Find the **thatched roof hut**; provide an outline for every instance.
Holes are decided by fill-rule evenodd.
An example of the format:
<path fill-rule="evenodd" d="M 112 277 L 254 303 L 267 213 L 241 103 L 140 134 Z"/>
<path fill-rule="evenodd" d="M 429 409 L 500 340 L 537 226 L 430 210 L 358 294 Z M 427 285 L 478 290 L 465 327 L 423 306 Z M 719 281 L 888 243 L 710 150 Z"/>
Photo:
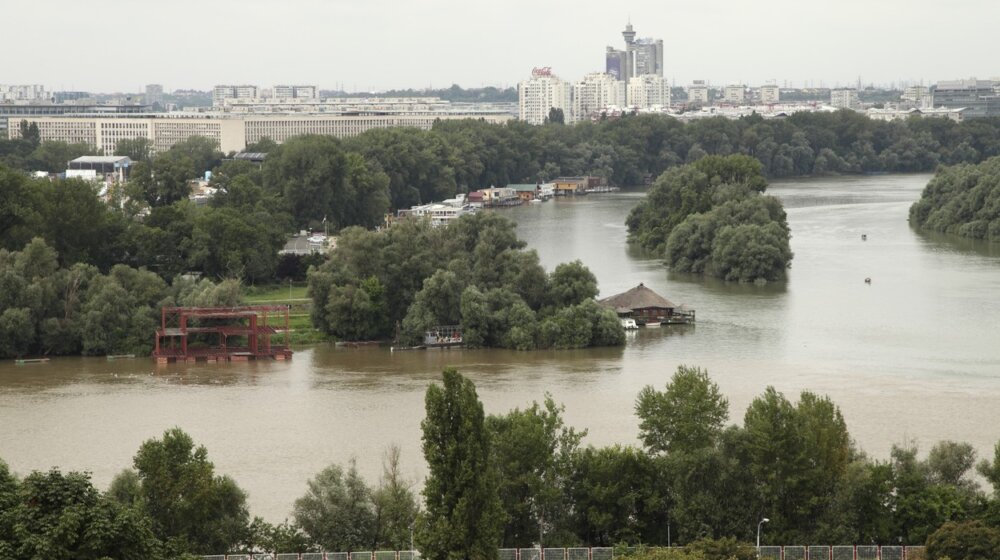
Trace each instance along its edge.
<path fill-rule="evenodd" d="M 678 306 L 656 293 L 641 283 L 639 285 L 623 293 L 619 294 L 600 300 L 601 305 L 614 309 L 617 313 L 636 312 L 641 309 L 658 309 L 671 311 Z"/>

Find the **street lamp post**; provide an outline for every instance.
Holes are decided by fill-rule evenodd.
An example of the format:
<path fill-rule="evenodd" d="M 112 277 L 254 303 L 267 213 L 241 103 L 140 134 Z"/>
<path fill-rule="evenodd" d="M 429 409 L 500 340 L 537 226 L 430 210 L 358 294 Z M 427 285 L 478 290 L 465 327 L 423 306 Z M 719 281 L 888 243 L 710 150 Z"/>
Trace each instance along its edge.
<path fill-rule="evenodd" d="M 758 524 L 757 530 L 757 534 L 756 545 L 758 550 L 758 554 L 759 554 L 760 542 L 760 536 L 761 528 L 763 524 L 769 522 L 769 518 L 762 518 Z"/>

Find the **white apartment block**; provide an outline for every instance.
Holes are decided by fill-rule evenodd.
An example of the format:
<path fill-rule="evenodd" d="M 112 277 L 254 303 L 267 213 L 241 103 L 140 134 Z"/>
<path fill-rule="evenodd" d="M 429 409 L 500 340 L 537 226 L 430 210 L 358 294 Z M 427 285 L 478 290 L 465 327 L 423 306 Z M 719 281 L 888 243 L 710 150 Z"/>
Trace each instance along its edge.
<path fill-rule="evenodd" d="M 216 85 L 213 89 L 213 106 L 218 107 L 223 105 L 226 99 L 251 99 L 258 98 L 260 93 L 258 86 L 252 85 Z"/>
<path fill-rule="evenodd" d="M 292 85 L 277 85 L 272 88 L 272 95 L 274 99 L 299 99 L 318 100 L 318 87 L 316 86 Z"/>
<path fill-rule="evenodd" d="M 760 101 L 764 104 L 772 104 L 779 103 L 780 99 L 780 87 L 776 84 L 765 84 L 760 87 Z"/>
<path fill-rule="evenodd" d="M 725 85 L 724 92 L 724 100 L 726 103 L 739 104 L 743 104 L 745 101 L 745 96 L 746 86 L 741 84 Z"/>
<path fill-rule="evenodd" d="M 561 109 L 568 123 L 572 119 L 570 98 L 571 90 L 570 84 L 560 79 L 552 73 L 550 68 L 533 68 L 531 79 L 520 82 L 518 86 L 519 102 L 519 119 L 532 124 L 543 124 L 552 108 Z"/>
<path fill-rule="evenodd" d="M 586 75 L 582 80 L 574 84 L 572 100 L 573 106 L 573 121 L 586 120 L 609 107 L 622 107 L 625 103 L 625 82 L 616 79 L 611 73 L 592 73 Z"/>
<path fill-rule="evenodd" d="M 692 103 L 709 104 L 709 90 L 704 80 L 695 80 L 688 88 L 688 103 Z"/>
<path fill-rule="evenodd" d="M 145 114 L 113 116 L 25 116 L 11 117 L 8 133 L 11 140 L 20 137 L 19 122 L 24 121 L 37 125 L 43 141 L 60 141 L 70 143 L 83 143 L 102 150 L 106 154 L 114 154 L 118 142 L 123 139 L 146 138 L 152 142 L 153 149 L 158 152 L 166 150 L 175 144 L 192 136 L 206 137 L 214 140 L 225 153 L 243 151 L 248 144 L 255 143 L 266 137 L 280 143 L 294 136 L 312 134 L 346 137 L 354 136 L 375 128 L 411 127 L 429 130 L 436 120 L 454 120 L 474 118 L 500 124 L 511 119 L 511 114 L 483 113 L 470 114 L 426 112 L 427 113 L 370 115 L 304 114 L 273 114 L 263 115 L 220 113 L 205 113 L 189 115 L 173 113 L 153 115 Z"/>
<path fill-rule="evenodd" d="M 52 94 L 45 90 L 44 86 L 39 84 L 21 85 L 4 85 L 0 84 L 0 102 L 37 101 L 46 101 L 52 99 Z"/>
<path fill-rule="evenodd" d="M 651 74 L 632 77 L 629 81 L 628 88 L 628 106 L 643 109 L 655 107 L 669 107 L 671 100 L 670 88 L 662 76 Z"/>
<path fill-rule="evenodd" d="M 857 90 L 852 88 L 845 88 L 841 89 L 835 89 L 831 90 L 831 106 L 836 108 L 857 110 L 860 106 L 860 103 Z"/>

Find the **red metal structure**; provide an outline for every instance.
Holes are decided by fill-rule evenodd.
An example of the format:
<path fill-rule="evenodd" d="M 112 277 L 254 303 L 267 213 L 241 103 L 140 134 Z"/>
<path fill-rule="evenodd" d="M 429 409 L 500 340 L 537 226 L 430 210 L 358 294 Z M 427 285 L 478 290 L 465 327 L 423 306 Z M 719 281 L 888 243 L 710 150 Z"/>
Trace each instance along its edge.
<path fill-rule="evenodd" d="M 161 326 L 156 332 L 155 348 L 153 354 L 158 363 L 164 364 L 173 361 L 195 362 L 200 359 L 210 362 L 225 361 L 247 361 L 251 359 L 289 359 L 292 354 L 289 344 L 289 306 L 246 306 L 242 307 L 164 307 L 161 311 Z M 272 335 L 284 333 L 283 344 L 272 344 Z"/>

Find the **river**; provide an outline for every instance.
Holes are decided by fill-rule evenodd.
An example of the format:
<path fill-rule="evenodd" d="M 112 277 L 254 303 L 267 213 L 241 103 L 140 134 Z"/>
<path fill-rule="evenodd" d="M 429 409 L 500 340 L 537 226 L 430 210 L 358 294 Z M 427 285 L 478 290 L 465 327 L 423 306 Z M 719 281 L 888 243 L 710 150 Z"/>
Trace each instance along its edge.
<path fill-rule="evenodd" d="M 305 491 L 307 480 L 331 462 L 345 463 L 353 457 L 370 482 L 378 479 L 383 452 L 391 443 L 401 446 L 405 474 L 417 483 L 425 472 L 419 446 L 424 391 L 445 366 L 456 366 L 475 381 L 487 412 L 501 412 L 542 399 L 546 391 L 564 405 L 568 424 L 589 431 L 586 444 L 636 443 L 635 395 L 646 384 L 662 387 L 679 363 L 706 367 L 730 401 L 730 421 L 739 423 L 749 402 L 771 384 L 794 400 L 802 389 L 830 395 L 842 409 L 853 437 L 871 457 L 886 458 L 893 443 L 916 442 L 925 453 L 938 439 L 969 441 L 985 457 L 1000 438 L 1000 281 L 1000 247 L 916 233 L 906 223 L 908 209 L 930 177 L 926 174 L 813 179 L 777 182 L 768 191 L 784 200 L 792 233 L 793 265 L 787 282 L 761 286 L 732 284 L 668 272 L 658 260 L 626 247 L 625 214 L 644 194 L 625 192 L 551 201 L 505 211 L 519 223 L 519 232 L 550 271 L 557 263 L 579 258 L 596 273 L 604 297 L 643 282 L 668 299 L 697 308 L 697 326 L 650 329 L 630 334 L 626 348 L 527 352 L 464 350 L 398 352 L 321 346 L 299 351 L 290 362 L 155 366 L 148 358 L 109 362 L 102 359 L 62 358 L 30 367 L 0 363 L 0 456 L 19 474 L 53 466 L 93 472 L 94 483 L 103 488 L 131 459 L 142 442 L 178 425 L 207 447 L 218 472 L 231 475 L 249 494 L 252 513 L 274 522 L 290 517 L 293 501 Z"/>

